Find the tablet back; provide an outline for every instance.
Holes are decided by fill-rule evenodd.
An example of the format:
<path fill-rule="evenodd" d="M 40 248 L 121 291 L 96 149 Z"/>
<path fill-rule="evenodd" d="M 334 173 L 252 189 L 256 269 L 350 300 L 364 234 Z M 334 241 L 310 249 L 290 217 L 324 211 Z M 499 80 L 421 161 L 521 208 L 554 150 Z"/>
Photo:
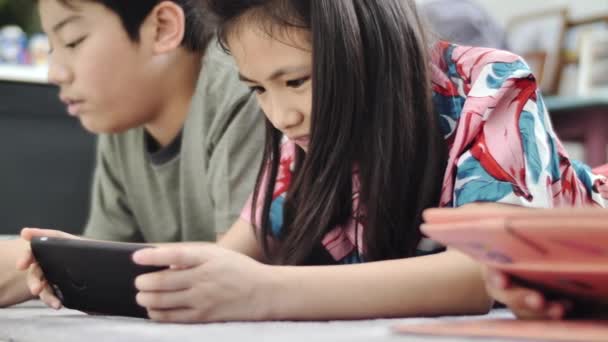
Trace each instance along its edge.
<path fill-rule="evenodd" d="M 132 260 L 132 254 L 137 250 L 151 246 L 135 244 L 43 237 L 38 237 L 31 240 L 32 252 L 56 294 L 65 307 L 90 313 L 112 315 L 139 317 L 147 317 L 146 310 L 137 304 L 135 298 L 137 292 L 134 283 L 135 278 L 141 274 L 160 270 L 164 268 L 137 265 Z"/>

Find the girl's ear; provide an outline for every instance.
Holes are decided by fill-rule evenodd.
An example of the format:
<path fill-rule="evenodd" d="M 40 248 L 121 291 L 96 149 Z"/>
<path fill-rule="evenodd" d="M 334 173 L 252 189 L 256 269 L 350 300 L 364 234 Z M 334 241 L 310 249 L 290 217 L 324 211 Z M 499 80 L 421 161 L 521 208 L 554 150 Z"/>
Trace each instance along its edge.
<path fill-rule="evenodd" d="M 161 54 L 169 52 L 181 46 L 185 33 L 185 14 L 182 8 L 174 2 L 170 1 L 163 1 L 156 5 L 143 23 L 141 33 L 141 39 L 145 39 L 150 43 L 153 53 L 157 54 Z"/>

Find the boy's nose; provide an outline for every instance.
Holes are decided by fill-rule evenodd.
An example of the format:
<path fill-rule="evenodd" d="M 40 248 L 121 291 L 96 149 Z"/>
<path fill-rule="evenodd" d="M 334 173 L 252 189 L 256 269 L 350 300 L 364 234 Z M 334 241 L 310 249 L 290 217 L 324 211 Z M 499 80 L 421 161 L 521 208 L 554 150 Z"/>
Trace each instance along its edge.
<path fill-rule="evenodd" d="M 58 85 L 62 85 L 71 82 L 72 78 L 70 71 L 64 66 L 58 63 L 51 62 L 49 63 L 48 76 L 48 81 L 53 84 Z"/>

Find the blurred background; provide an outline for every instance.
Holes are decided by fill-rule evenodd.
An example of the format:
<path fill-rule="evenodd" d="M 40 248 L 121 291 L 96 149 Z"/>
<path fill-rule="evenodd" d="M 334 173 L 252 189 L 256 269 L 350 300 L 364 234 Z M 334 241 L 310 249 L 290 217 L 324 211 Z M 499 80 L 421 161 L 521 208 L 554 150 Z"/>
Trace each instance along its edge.
<path fill-rule="evenodd" d="M 79 233 L 87 220 L 92 173 L 94 163 L 95 137 L 83 130 L 77 120 L 66 115 L 65 108 L 58 100 L 57 88 L 47 83 L 48 40 L 41 34 L 34 0 L 0 0 L 0 236 L 17 234 L 23 226 L 56 228 L 75 233 Z"/>
<path fill-rule="evenodd" d="M 24 29 L 27 33 L 31 34 L 39 31 L 39 25 L 37 13 L 34 7 L 34 1 L 30 0 L 0 0 L 0 26 L 3 26 L 7 24 L 15 24 Z"/>

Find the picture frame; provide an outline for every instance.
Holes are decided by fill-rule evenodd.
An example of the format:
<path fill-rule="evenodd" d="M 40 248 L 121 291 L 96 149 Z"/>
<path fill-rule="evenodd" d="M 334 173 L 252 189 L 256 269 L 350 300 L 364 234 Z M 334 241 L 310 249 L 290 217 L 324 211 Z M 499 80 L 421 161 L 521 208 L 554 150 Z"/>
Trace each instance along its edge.
<path fill-rule="evenodd" d="M 577 92 L 579 96 L 588 97 L 603 97 L 608 98 L 608 30 L 600 30 L 586 32 L 581 35 L 579 58 L 579 72 Z"/>
<path fill-rule="evenodd" d="M 544 93 L 549 95 L 557 93 L 561 77 L 562 61 L 562 49 L 568 21 L 568 9 L 559 7 L 536 12 L 514 17 L 507 25 L 507 40 L 511 50 L 524 58 L 532 70 L 538 81 L 540 88 Z"/>

